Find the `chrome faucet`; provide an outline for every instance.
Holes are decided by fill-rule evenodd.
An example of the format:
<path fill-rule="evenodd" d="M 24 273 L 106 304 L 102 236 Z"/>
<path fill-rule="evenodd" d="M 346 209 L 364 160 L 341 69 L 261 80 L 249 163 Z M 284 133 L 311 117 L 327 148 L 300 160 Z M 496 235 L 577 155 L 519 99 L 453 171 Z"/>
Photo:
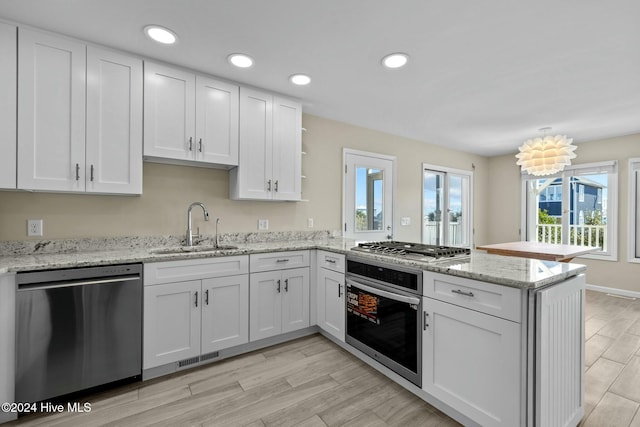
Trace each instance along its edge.
<path fill-rule="evenodd" d="M 201 202 L 194 202 L 189 206 L 187 214 L 187 222 L 188 222 L 186 234 L 186 246 L 193 246 L 193 239 L 194 235 L 192 233 L 192 216 L 191 211 L 194 206 L 200 206 L 204 213 L 204 217 L 205 221 L 209 221 L 209 214 L 205 205 Z"/>

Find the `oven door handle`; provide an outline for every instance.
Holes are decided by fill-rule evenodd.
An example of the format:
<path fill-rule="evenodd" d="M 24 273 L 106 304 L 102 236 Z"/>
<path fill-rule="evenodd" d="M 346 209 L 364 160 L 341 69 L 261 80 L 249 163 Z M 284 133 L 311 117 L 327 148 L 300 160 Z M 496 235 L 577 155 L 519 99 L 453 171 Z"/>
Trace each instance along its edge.
<path fill-rule="evenodd" d="M 366 291 L 378 296 L 405 303 L 410 304 L 417 305 L 420 303 L 420 299 L 413 297 L 406 296 L 386 291 L 363 284 L 359 282 L 348 279 L 346 279 L 347 285 L 352 285 Z"/>

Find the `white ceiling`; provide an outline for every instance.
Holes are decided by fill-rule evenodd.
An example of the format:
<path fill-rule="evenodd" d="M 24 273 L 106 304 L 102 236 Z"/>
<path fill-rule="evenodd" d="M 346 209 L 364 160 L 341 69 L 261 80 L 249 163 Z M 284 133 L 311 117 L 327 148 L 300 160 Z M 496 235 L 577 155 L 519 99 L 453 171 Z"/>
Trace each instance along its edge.
<path fill-rule="evenodd" d="M 525 139 L 541 135 L 538 129 L 550 125 L 553 133 L 567 134 L 575 143 L 640 132 L 640 0 L 540 0 L 529 2 L 506 0 L 149 0 L 0 0 L 0 17 L 114 47 L 298 98 L 307 113 L 443 146 L 489 156 L 513 153 Z M 172 29 L 180 36 L 178 45 L 162 47 L 146 38 L 141 29 L 152 22 Z M 400 51 L 410 54 L 409 66 L 396 70 L 384 69 L 379 62 L 385 54 Z M 244 52 L 256 58 L 255 67 L 237 70 L 226 62 L 228 53 Z M 310 74 L 314 80 L 308 87 L 293 87 L 287 77 L 298 72 Z"/>

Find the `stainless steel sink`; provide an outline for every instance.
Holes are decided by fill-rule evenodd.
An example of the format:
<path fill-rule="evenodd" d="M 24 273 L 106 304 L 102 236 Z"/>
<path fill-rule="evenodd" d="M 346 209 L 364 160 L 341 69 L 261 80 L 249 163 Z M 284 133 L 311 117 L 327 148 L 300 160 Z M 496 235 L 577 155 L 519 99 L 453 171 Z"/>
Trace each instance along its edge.
<path fill-rule="evenodd" d="M 149 251 L 153 254 L 164 255 L 172 254 L 189 253 L 216 252 L 228 250 L 234 250 L 239 248 L 237 246 L 229 245 L 219 245 L 217 246 L 188 246 L 172 247 L 153 249 Z"/>

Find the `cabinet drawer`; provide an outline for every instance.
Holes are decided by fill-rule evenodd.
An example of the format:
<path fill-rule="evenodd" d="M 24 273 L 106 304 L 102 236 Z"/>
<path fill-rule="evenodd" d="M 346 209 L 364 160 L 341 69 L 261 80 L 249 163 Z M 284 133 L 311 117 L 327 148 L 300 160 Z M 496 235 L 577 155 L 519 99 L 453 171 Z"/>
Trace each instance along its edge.
<path fill-rule="evenodd" d="M 309 250 L 304 250 L 302 251 L 296 251 L 278 252 L 255 254 L 250 255 L 250 272 L 257 272 L 277 270 L 292 268 L 305 267 L 309 266 Z"/>
<path fill-rule="evenodd" d="M 345 257 L 343 254 L 339 254 L 321 250 L 317 250 L 317 262 L 319 267 L 326 268 L 335 271 L 343 273 L 345 272 Z"/>
<path fill-rule="evenodd" d="M 150 263 L 144 263 L 144 286 L 157 284 L 200 279 L 229 276 L 248 273 L 249 258 L 246 254 L 241 256 L 234 256 L 180 260 L 164 262 Z"/>
<path fill-rule="evenodd" d="M 516 322 L 521 323 L 522 290 L 518 289 L 464 278 L 429 272 L 424 272 L 423 280 L 424 296 L 450 303 Z"/>

